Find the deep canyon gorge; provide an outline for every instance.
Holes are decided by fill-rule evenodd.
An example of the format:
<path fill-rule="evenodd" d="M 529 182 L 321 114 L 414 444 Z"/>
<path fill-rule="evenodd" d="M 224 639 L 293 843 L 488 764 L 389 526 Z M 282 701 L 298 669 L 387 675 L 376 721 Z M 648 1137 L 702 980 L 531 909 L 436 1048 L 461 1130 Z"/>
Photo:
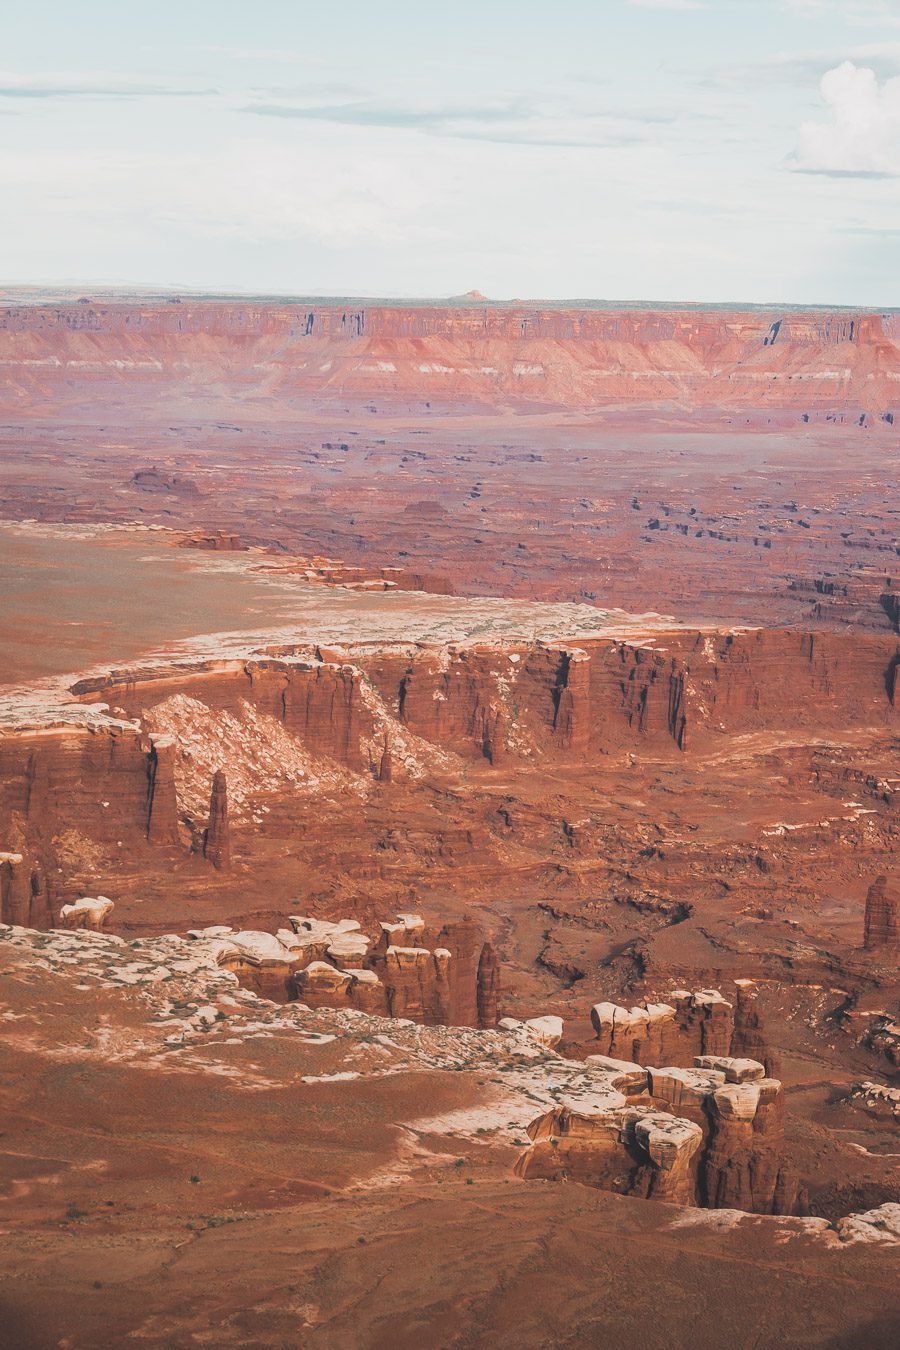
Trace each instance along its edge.
<path fill-rule="evenodd" d="M 328 1345 L 895 1346 L 900 1335 L 900 760 L 900 553 L 895 486 L 900 458 L 900 317 L 896 312 L 528 304 L 285 300 L 23 291 L 0 303 L 0 629 L 0 961 L 2 968 L 5 1235 L 10 1271 L 0 1309 L 17 1345 Z"/>

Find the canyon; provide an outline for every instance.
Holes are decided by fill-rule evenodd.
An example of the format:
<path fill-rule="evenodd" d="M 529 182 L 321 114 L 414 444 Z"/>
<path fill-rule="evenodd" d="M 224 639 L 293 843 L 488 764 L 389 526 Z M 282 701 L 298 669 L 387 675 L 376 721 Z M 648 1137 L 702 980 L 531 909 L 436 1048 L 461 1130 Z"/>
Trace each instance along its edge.
<path fill-rule="evenodd" d="M 19 1345 L 364 1345 L 616 1345 L 894 1346 L 898 1333 L 900 1006 L 900 650 L 894 389 L 900 376 L 900 318 L 889 312 L 411 303 L 21 294 L 0 304 L 0 633 L 0 1011 L 5 1027 L 4 1313 Z"/>

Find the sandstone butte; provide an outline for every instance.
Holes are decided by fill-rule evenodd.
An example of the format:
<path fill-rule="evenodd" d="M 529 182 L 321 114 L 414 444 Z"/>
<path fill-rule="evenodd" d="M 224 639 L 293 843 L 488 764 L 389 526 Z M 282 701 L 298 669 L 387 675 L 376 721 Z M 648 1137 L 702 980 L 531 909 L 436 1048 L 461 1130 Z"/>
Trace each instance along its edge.
<path fill-rule="evenodd" d="M 0 309 L 0 564 L 5 594 L 0 695 L 0 950 L 3 1044 L 4 1332 L 15 1347 L 222 1346 L 886 1346 L 900 1340 L 900 867 L 898 863 L 900 606 L 894 497 L 900 322 L 893 313 L 490 304 L 477 296 L 444 305 L 40 295 L 9 297 Z"/>

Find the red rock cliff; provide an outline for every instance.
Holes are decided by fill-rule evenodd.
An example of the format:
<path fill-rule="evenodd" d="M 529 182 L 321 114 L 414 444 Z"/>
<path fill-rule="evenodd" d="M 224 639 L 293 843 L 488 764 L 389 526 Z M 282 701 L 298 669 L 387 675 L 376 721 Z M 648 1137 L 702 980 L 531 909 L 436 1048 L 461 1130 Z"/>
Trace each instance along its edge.
<path fill-rule="evenodd" d="M 0 355 L 6 382 L 5 406 L 23 415 L 41 415 L 62 400 L 69 408 L 125 405 L 163 408 L 211 403 L 212 385 L 218 410 L 232 399 L 261 397 L 255 415 L 282 417 L 295 402 L 377 400 L 380 406 L 430 402 L 435 405 L 510 407 L 534 405 L 592 408 L 641 406 L 889 411 L 897 394 L 891 376 L 900 361 L 898 319 L 892 315 L 822 311 L 628 310 L 488 306 L 459 307 L 184 301 L 180 303 L 110 303 L 5 307 L 0 310 Z"/>

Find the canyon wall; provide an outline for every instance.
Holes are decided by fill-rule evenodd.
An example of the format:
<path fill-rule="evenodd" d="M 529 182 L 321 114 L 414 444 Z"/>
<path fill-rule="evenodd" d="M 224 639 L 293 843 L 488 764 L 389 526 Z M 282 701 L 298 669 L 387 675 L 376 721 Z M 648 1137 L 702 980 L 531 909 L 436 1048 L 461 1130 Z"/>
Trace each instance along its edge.
<path fill-rule="evenodd" d="M 851 646 L 834 634 L 750 629 L 728 633 L 667 632 L 641 639 L 589 638 L 577 645 L 531 645 L 389 650 L 325 660 L 285 655 L 145 669 L 82 681 L 72 687 L 87 725 L 23 726 L 0 734 L 0 846 L 18 850 L 72 831 L 113 848 L 138 838 L 163 847 L 187 846 L 207 826 L 214 774 L 251 780 L 263 746 L 271 760 L 271 775 L 254 779 L 254 791 L 291 785 L 283 773 L 285 755 L 302 757 L 303 775 L 330 774 L 333 781 L 390 784 L 411 776 L 452 777 L 466 760 L 485 769 L 544 761 L 585 764 L 634 751 L 674 759 L 722 752 L 732 738 L 775 731 L 808 737 L 863 728 L 890 731 L 897 719 L 892 677 L 900 648 L 896 636 L 860 635 Z"/>
<path fill-rule="evenodd" d="M 46 728 L 29 727 L 0 735 L 0 829 L 6 842 L 19 849 L 22 836 L 47 839 L 60 831 L 89 835 L 94 841 L 115 847 L 124 830 L 146 835 L 150 827 L 154 791 L 156 758 L 148 739 L 142 736 L 137 728 L 124 728 L 109 721 L 93 728 L 65 725 Z M 162 836 L 171 837 L 172 820 L 164 826 L 159 812 L 154 816 Z"/>
<path fill-rule="evenodd" d="M 892 419 L 896 395 L 895 373 L 900 362 L 900 320 L 894 314 L 815 311 L 637 310 L 490 305 L 413 306 L 184 300 L 143 303 L 116 302 L 2 307 L 0 311 L 0 362 L 4 374 L 6 410 L 22 416 L 58 415 L 60 403 L 69 409 L 145 405 L 167 410 L 260 398 L 253 415 L 278 418 L 299 402 L 377 402 L 380 409 L 413 405 L 504 408 L 525 407 L 607 408 L 661 405 L 668 408 L 783 409 L 809 414 L 831 409 Z"/>

